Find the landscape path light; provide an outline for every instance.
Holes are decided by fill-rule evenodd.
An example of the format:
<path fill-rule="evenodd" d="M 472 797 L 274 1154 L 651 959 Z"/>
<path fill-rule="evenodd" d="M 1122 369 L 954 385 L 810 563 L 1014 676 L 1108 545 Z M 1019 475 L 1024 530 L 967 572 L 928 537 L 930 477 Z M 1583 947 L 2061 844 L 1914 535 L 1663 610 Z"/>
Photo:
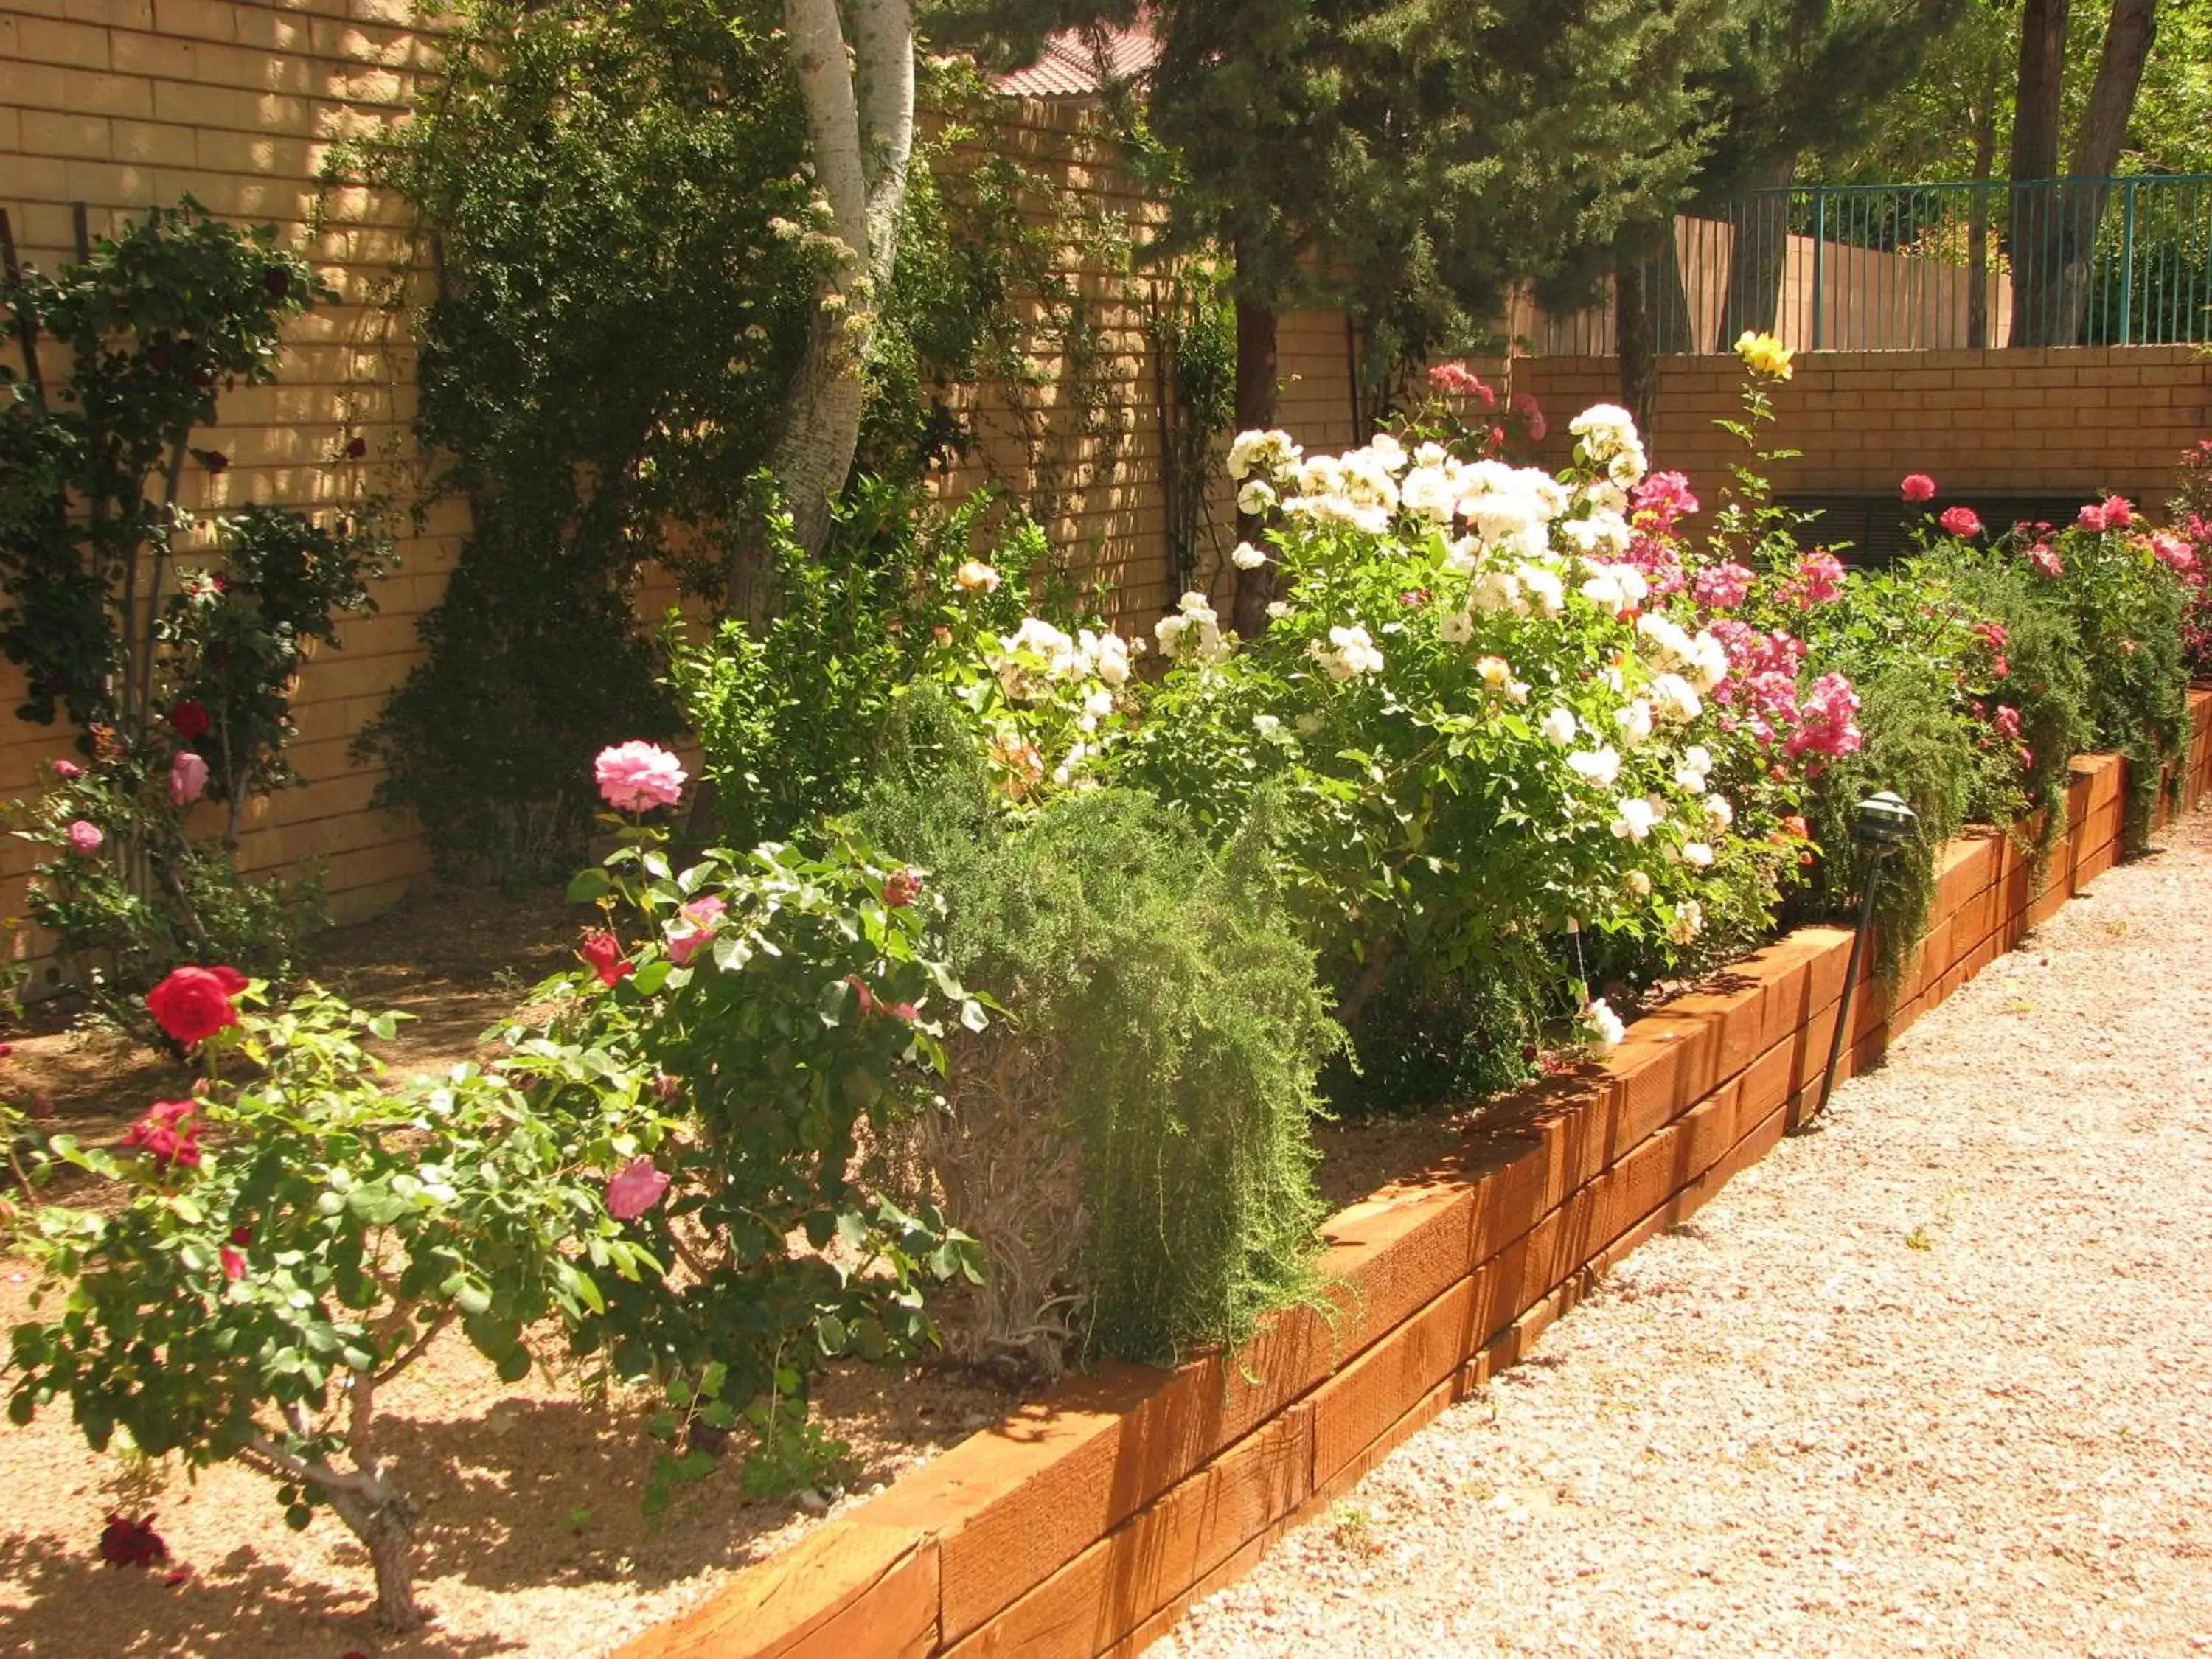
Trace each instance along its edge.
<path fill-rule="evenodd" d="M 1852 843 L 1869 854 L 1869 860 L 1859 916 L 1839 1000 L 1839 1006 L 1819 1097 L 1814 1109 L 1797 1128 L 1800 1133 L 1816 1127 L 1828 1104 L 1842 1048 L 1850 1028 L 1853 993 L 1868 945 L 1884 859 L 1912 835 L 1917 816 L 1905 801 L 1893 792 L 1882 791 L 1860 802 L 1854 811 Z"/>

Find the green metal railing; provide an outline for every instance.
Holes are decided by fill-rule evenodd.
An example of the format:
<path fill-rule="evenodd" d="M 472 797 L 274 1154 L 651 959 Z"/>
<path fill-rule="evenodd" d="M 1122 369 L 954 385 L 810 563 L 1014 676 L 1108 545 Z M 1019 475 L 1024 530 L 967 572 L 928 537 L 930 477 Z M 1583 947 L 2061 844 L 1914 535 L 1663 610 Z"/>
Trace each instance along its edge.
<path fill-rule="evenodd" d="M 2137 176 L 1908 185 L 1822 185 L 1754 191 L 1677 218 L 1672 239 L 1644 264 L 1643 283 L 1655 345 L 1661 353 L 1724 353 L 1747 328 L 1773 332 L 1794 349 L 1865 351 L 2023 346 L 2150 344 L 2212 341 L 2212 175 Z M 1613 350 L 1614 321 L 1609 306 L 1537 322 L 1542 349 L 1583 353 Z"/>

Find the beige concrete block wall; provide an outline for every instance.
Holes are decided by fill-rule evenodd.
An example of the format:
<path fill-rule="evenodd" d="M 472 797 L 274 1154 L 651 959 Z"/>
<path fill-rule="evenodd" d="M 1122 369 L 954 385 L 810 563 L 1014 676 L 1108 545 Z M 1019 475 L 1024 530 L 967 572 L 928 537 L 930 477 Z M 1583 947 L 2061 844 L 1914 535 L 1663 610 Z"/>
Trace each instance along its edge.
<path fill-rule="evenodd" d="M 222 403 L 221 426 L 197 432 L 194 443 L 225 452 L 233 465 L 219 477 L 188 466 L 185 503 L 204 510 L 264 500 L 310 512 L 335 513 L 374 489 L 406 496 L 412 409 L 410 351 L 373 301 L 404 247 L 404 219 L 397 204 L 352 189 L 319 197 L 317 173 L 333 140 L 402 118 L 434 46 L 410 27 L 407 0 L 8 0 L 0 5 L 0 194 L 24 258 L 49 267 L 75 255 L 72 203 L 83 203 L 93 235 L 189 192 L 216 214 L 277 227 L 282 241 L 305 254 L 343 298 L 289 328 L 276 386 L 239 390 Z M 399 543 L 400 567 L 376 592 L 381 614 L 344 629 L 343 650 L 323 652 L 306 667 L 296 708 L 302 737 L 292 757 L 309 785 L 253 804 L 240 857 L 249 871 L 323 858 L 335 913 L 348 919 L 385 907 L 428 868 L 411 826 L 367 807 L 377 775 L 349 763 L 347 744 L 417 657 L 414 621 L 441 592 L 465 517 L 451 503 Z M 0 714 L 0 799 L 36 793 L 42 761 L 69 751 L 73 731 L 26 725 Z M 21 842 L 0 842 L 0 909 L 11 914 L 28 860 Z M 22 695 L 18 671 L 0 664 L 0 708 L 12 709 Z M 368 441 L 368 460 L 343 465 L 342 448 L 356 434 Z"/>

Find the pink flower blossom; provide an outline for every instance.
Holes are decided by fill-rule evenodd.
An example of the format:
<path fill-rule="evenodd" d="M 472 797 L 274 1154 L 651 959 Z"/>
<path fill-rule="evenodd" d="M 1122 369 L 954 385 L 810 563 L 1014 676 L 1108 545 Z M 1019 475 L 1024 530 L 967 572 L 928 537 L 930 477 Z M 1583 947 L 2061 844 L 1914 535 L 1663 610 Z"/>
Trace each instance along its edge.
<path fill-rule="evenodd" d="M 673 754 L 652 744 L 634 740 L 603 750 L 595 759 L 595 774 L 600 793 L 618 811 L 638 812 L 678 804 L 687 776 Z"/>
<path fill-rule="evenodd" d="M 885 881 L 884 896 L 886 905 L 891 908 L 902 908 L 912 903 L 921 891 L 922 884 L 921 873 L 910 868 L 902 868 L 891 872 Z"/>
<path fill-rule="evenodd" d="M 2017 741 L 2021 735 L 2021 712 L 2014 706 L 2000 704 L 1996 708 L 1991 724 L 1997 734 L 2008 741 Z"/>
<path fill-rule="evenodd" d="M 1972 508 L 1963 506 L 1955 506 L 1945 510 L 1939 517 L 1939 524 L 1948 533 L 1962 538 L 1970 538 L 1980 536 L 1984 529 L 1982 522 Z"/>
<path fill-rule="evenodd" d="M 1522 421 L 1528 438 L 1531 441 L 1541 441 L 1547 430 L 1547 422 L 1540 406 L 1534 394 L 1524 391 L 1513 393 L 1508 403 L 1509 412 Z"/>
<path fill-rule="evenodd" d="M 104 844 L 105 834 L 99 827 L 87 820 L 79 819 L 72 822 L 66 827 L 65 835 L 71 848 L 79 854 L 88 858 L 96 854 Z"/>
<path fill-rule="evenodd" d="M 1901 481 L 1900 489 L 1902 497 L 1906 502 L 1921 503 L 1932 500 L 1937 493 L 1937 484 L 1931 476 L 1920 473 L 1909 474 Z"/>
<path fill-rule="evenodd" d="M 195 751 L 185 750 L 179 752 L 173 761 L 167 778 L 167 793 L 172 804 L 180 808 L 198 801 L 204 794 L 210 775 L 208 762 Z"/>
<path fill-rule="evenodd" d="M 671 960 L 679 966 L 688 966 L 697 952 L 714 939 L 727 905 L 719 896 L 709 895 L 690 902 L 680 908 L 678 930 L 669 937 L 668 951 Z"/>
<path fill-rule="evenodd" d="M 57 778 L 65 781 L 74 781 L 83 775 L 83 768 L 76 763 L 64 758 L 52 762 L 52 769 Z"/>
<path fill-rule="evenodd" d="M 1844 567 L 1836 556 L 1825 550 L 1816 550 L 1800 559 L 1796 579 L 1784 588 L 1784 597 L 1803 608 L 1834 601 L 1843 592 Z"/>
<path fill-rule="evenodd" d="M 1863 739 L 1855 720 L 1861 702 L 1847 678 L 1840 673 L 1829 673 L 1816 678 L 1798 713 L 1800 724 L 1785 745 L 1786 752 L 1794 757 L 1808 753 L 1827 757 L 1841 757 L 1858 750 Z"/>
<path fill-rule="evenodd" d="M 618 1220 L 633 1220 L 659 1205 L 671 1184 L 671 1176 L 657 1169 L 650 1157 L 640 1156 L 607 1182 L 605 1201 L 609 1213 Z"/>
<path fill-rule="evenodd" d="M 2127 529 L 2134 520 L 2132 504 L 2124 496 L 2113 495 L 2099 504 L 2084 507 L 2078 516 L 2078 521 L 2083 527 L 2095 531 L 2117 531 Z"/>
<path fill-rule="evenodd" d="M 2045 575 L 2055 579 L 2063 575 L 2064 567 L 2060 556 L 2050 544 L 2040 543 L 2027 550 L 2025 557 L 2031 566 Z"/>
<path fill-rule="evenodd" d="M 1679 518 L 1697 514 L 1700 505 L 1685 475 L 1678 471 L 1665 471 L 1651 472 L 1638 484 L 1632 495 L 1632 511 L 1638 519 L 1650 518 L 1652 527 L 1661 532 L 1670 531 Z"/>
<path fill-rule="evenodd" d="M 1755 579 L 1755 572 L 1740 563 L 1730 562 L 1708 568 L 1698 573 L 1693 584 L 1693 594 L 1698 604 L 1712 610 L 1731 610 L 1741 605 L 1747 595 Z"/>
<path fill-rule="evenodd" d="M 242 1253 L 233 1246 L 227 1244 L 219 1248 L 219 1257 L 225 1280 L 236 1281 L 244 1279 L 247 1272 L 247 1263 Z"/>
<path fill-rule="evenodd" d="M 2152 534 L 2148 544 L 2153 557 L 2178 572 L 2185 574 L 2196 569 L 2197 555 L 2187 540 L 2170 532 L 2160 532 Z"/>
<path fill-rule="evenodd" d="M 1993 651 L 2002 651 L 2007 644 L 2008 636 L 2007 629 L 2001 624 L 1992 622 L 1983 622 L 1975 624 L 1972 631 Z"/>
<path fill-rule="evenodd" d="M 1474 398 L 1486 409 L 1496 407 L 1496 392 L 1462 362 L 1455 361 L 1432 366 L 1428 371 L 1428 378 L 1432 387 L 1447 395 Z"/>

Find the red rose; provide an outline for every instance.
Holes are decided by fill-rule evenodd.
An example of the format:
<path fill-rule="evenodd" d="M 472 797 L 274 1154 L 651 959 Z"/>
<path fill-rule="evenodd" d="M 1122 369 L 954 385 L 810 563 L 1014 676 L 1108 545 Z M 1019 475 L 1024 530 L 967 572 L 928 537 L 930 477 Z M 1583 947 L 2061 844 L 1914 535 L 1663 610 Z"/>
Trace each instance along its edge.
<path fill-rule="evenodd" d="M 362 458 L 367 454 L 368 447 L 366 438 L 356 435 L 349 441 L 346 447 L 345 454 L 349 459 L 358 459 Z"/>
<path fill-rule="evenodd" d="M 123 1144 L 148 1152 L 157 1165 L 164 1170 L 173 1167 L 195 1168 L 201 1163 L 201 1153 L 198 1142 L 199 1107 L 197 1100 L 157 1102 L 126 1132 Z"/>
<path fill-rule="evenodd" d="M 231 999 L 247 986 L 246 978 L 231 967 L 218 964 L 211 968 L 189 965 L 176 969 L 146 995 L 147 1005 L 165 1032 L 179 1042 L 188 1045 L 200 1042 L 239 1021 Z"/>
<path fill-rule="evenodd" d="M 219 1248 L 219 1257 L 226 1281 L 235 1281 L 244 1279 L 247 1271 L 246 1262 L 242 1254 L 233 1246 L 226 1245 Z"/>
<path fill-rule="evenodd" d="M 168 711 L 168 720 L 179 738 L 187 744 L 192 742 L 210 730 L 212 724 L 211 716 L 204 706 L 192 699 L 180 699 Z"/>
<path fill-rule="evenodd" d="M 634 972 L 634 963 L 623 959 L 619 944 L 613 933 L 604 929 L 587 932 L 579 947 L 579 954 L 595 971 L 605 985 L 611 988 L 621 977 Z"/>
<path fill-rule="evenodd" d="M 168 1559 L 167 1547 L 153 1527 L 153 1514 L 134 1522 L 116 1512 L 109 1514 L 99 1545 L 101 1558 L 112 1566 L 143 1566 Z"/>

